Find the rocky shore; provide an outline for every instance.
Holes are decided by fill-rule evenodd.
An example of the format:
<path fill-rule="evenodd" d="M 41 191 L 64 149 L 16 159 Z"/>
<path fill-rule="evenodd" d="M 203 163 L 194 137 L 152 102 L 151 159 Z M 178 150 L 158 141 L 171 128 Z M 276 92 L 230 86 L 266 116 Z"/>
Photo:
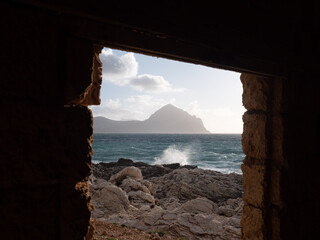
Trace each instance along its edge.
<path fill-rule="evenodd" d="M 215 171 L 199 169 L 195 166 L 181 166 L 177 164 L 161 165 L 150 165 L 140 162 L 134 162 L 128 159 L 119 159 L 119 162 L 93 164 L 93 174 L 90 180 L 90 190 L 92 198 L 92 202 L 95 207 L 91 216 L 100 221 L 114 223 L 146 231 L 159 231 L 184 239 L 240 239 L 240 222 L 242 210 L 242 176 L 234 173 L 224 174 Z"/>

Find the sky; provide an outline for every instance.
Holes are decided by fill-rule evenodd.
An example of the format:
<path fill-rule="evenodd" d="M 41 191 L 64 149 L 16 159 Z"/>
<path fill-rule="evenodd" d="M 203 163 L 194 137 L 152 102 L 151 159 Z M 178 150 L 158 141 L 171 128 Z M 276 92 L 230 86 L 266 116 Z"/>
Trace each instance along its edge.
<path fill-rule="evenodd" d="M 202 119 L 205 127 L 212 133 L 242 133 L 243 127 L 242 116 L 245 110 L 242 104 L 242 85 L 240 81 L 240 73 L 222 70 L 203 66 L 127 52 L 106 48 L 104 48 L 100 56 L 103 66 L 103 81 L 101 89 L 101 105 L 90 107 L 93 113 L 94 117 L 101 116 L 114 120 L 146 120 L 150 115 L 163 106 L 170 103 L 183 110 Z"/>

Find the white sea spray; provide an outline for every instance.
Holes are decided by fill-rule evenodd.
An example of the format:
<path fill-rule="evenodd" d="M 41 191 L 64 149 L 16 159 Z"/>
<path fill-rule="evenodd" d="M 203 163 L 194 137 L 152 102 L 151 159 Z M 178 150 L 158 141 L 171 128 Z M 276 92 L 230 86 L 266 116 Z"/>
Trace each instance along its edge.
<path fill-rule="evenodd" d="M 154 164 L 160 164 L 158 165 L 165 164 L 178 163 L 181 165 L 190 165 L 191 163 L 191 156 L 192 148 L 191 146 L 183 147 L 178 147 L 177 145 L 173 144 L 166 148 L 159 157 L 155 157 L 154 160 Z"/>

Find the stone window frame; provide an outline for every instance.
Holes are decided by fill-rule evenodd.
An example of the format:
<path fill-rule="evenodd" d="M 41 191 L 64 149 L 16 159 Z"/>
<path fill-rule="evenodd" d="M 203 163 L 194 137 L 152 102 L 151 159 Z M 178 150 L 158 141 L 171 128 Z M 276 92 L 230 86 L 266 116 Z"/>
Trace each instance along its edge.
<path fill-rule="evenodd" d="M 280 188 L 280 167 L 285 164 L 282 150 L 283 130 L 283 121 L 281 114 L 282 87 L 284 79 L 279 77 L 269 77 L 262 74 L 242 73 L 240 79 L 243 86 L 242 104 L 247 109 L 243 116 L 242 148 L 245 155 L 241 168 L 243 173 L 243 188 L 244 192 L 243 197 L 244 204 L 241 222 L 241 239 L 262 239 L 271 234 L 280 238 L 280 223 L 277 219 L 279 214 L 283 209 L 283 203 L 281 199 Z M 95 49 L 93 58 L 92 85 L 95 90 L 90 90 L 91 94 L 85 94 L 81 96 L 91 96 L 89 101 L 85 99 L 81 100 L 88 103 L 84 105 L 99 105 L 100 101 L 99 97 L 102 80 L 102 64 L 98 56 L 104 46 L 125 51 L 129 51 L 141 54 L 165 58 L 178 61 L 208 66 L 209 64 L 199 63 L 199 59 L 185 59 L 177 57 L 172 57 L 143 50 L 126 47 L 113 43 L 111 44 L 95 45 Z M 227 67 L 225 67 L 210 65 L 210 67 L 241 72 Z"/>

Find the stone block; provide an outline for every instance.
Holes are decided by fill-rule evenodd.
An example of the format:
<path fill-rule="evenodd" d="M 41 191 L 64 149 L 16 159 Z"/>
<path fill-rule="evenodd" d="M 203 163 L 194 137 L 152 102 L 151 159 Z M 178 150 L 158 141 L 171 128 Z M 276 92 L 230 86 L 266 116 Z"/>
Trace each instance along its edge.
<path fill-rule="evenodd" d="M 282 239 L 280 234 L 281 232 L 281 225 L 279 209 L 275 208 L 272 208 L 271 213 L 271 239 L 279 240 Z"/>
<path fill-rule="evenodd" d="M 82 97 L 80 104 L 85 106 L 92 105 L 99 105 L 101 102 L 100 96 L 100 92 L 102 81 L 102 63 L 99 57 L 99 53 L 100 54 L 103 47 L 95 45 L 94 48 L 93 64 L 92 68 L 91 81 L 92 79 L 90 86 L 89 86 L 81 97 Z"/>
<path fill-rule="evenodd" d="M 12 102 L 2 108 L 2 116 L 0 120 L 0 131 L 2 135 L 0 142 L 1 147 L 0 154 L 0 187 L 10 187 L 10 185 L 29 184 L 50 184 L 62 181 L 80 181 L 90 175 L 91 171 L 91 158 L 92 150 L 91 146 L 92 138 L 92 118 L 91 111 L 85 107 L 54 107 L 33 105 L 26 101 L 22 102 Z"/>
<path fill-rule="evenodd" d="M 242 168 L 243 176 L 243 186 L 244 192 L 243 199 L 245 203 L 258 207 L 262 208 L 264 205 L 265 201 L 266 181 L 265 183 L 266 170 L 264 166 L 259 166 L 253 165 L 249 166 L 245 164 L 244 164 L 240 167 Z"/>
<path fill-rule="evenodd" d="M 99 54 L 101 51 L 102 47 L 98 46 L 94 46 L 92 42 L 87 40 L 76 38 L 70 37 L 66 39 L 66 48 L 65 52 L 66 56 L 66 67 L 65 65 L 66 72 L 65 103 L 68 104 L 93 105 L 100 105 L 100 91 L 102 80 L 102 64 L 99 58 Z"/>
<path fill-rule="evenodd" d="M 284 134 L 283 117 L 280 115 L 276 115 L 272 117 L 272 136 L 271 140 L 272 152 L 273 163 L 278 166 L 281 166 L 286 165 L 284 155 L 283 149 L 284 147 Z"/>
<path fill-rule="evenodd" d="M 265 236 L 265 225 L 263 217 L 263 214 L 261 209 L 250 206 L 246 204 L 244 204 L 243 208 L 243 212 L 241 222 L 241 228 L 242 230 L 241 235 L 241 239 L 252 240 L 261 240 L 266 239 Z"/>
<path fill-rule="evenodd" d="M 87 234 L 90 227 L 90 219 L 92 207 L 90 203 L 90 200 L 88 184 L 87 182 L 79 182 L 75 183 L 65 184 L 61 186 L 60 195 L 60 210 L 62 214 L 60 216 L 60 239 L 83 239 Z"/>
<path fill-rule="evenodd" d="M 283 203 L 283 200 L 281 194 L 281 184 L 282 184 L 281 180 L 282 174 L 281 170 L 276 168 L 277 167 L 272 167 L 271 174 L 270 189 L 269 196 L 270 194 L 270 200 L 273 205 L 280 207 L 282 207 Z"/>
<path fill-rule="evenodd" d="M 31 186 L 25 185 L 22 187 L 14 187 L 7 189 L 1 189 L 0 208 L 0 223 L 1 239 L 46 239 L 50 240 L 61 239 L 59 236 L 59 220 L 61 213 L 59 210 L 60 200 L 59 189 L 59 185 L 43 186 Z"/>
<path fill-rule="evenodd" d="M 253 158 L 262 159 L 267 159 L 267 138 L 266 134 L 267 122 L 267 116 L 264 114 L 254 113 L 250 113 L 246 112 L 243 116 L 244 127 L 242 137 L 242 144 L 243 152 L 248 156 Z"/>
<path fill-rule="evenodd" d="M 243 105 L 247 110 L 258 110 L 267 111 L 268 109 L 268 105 L 270 93 L 270 83 L 271 79 L 265 78 L 250 74 L 241 74 L 240 78 L 243 85 L 243 93 L 242 97 Z"/>

